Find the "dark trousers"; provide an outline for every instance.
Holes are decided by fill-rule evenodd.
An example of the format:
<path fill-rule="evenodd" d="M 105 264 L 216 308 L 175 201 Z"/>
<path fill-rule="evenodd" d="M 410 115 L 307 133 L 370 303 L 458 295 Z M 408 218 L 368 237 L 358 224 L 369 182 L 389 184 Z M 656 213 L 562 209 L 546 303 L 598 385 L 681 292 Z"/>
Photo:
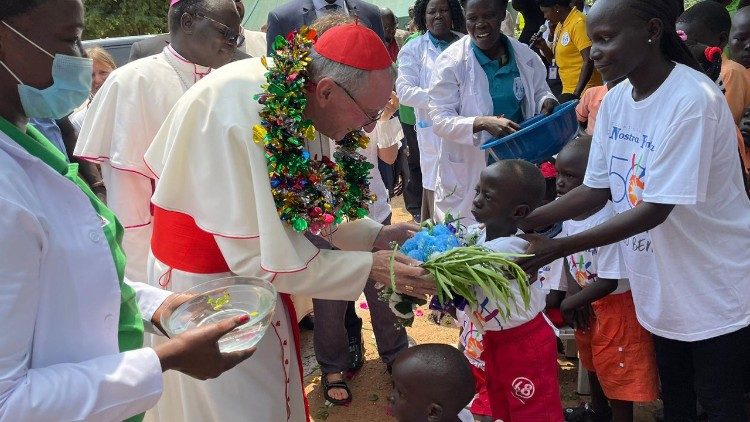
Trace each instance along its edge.
<path fill-rule="evenodd" d="M 315 318 L 314 341 L 314 347 L 316 358 L 324 374 L 347 371 L 350 363 L 348 350 L 349 337 L 361 338 L 361 332 L 362 320 L 355 314 L 354 302 L 335 300 L 313 299 L 313 305 Z M 364 292 L 368 305 L 378 350 L 381 359 L 387 364 L 393 363 L 398 352 L 408 347 L 408 341 L 405 329 L 396 327 L 397 319 L 390 309 L 388 303 L 381 301 L 378 296 L 379 292 L 375 287 L 373 280 L 368 280 Z M 389 216 L 383 224 L 391 224 Z"/>
<path fill-rule="evenodd" d="M 750 376 L 750 327 L 746 327 L 738 331 L 702 341 L 688 342 L 667 339 L 657 336 L 653 337 L 659 374 L 661 378 L 665 421 L 670 422 L 680 422 L 697 421 L 696 400 L 701 404 L 711 422 L 748 422 L 748 418 L 744 396 L 747 381 Z"/>
<path fill-rule="evenodd" d="M 406 209 L 412 216 L 416 216 L 420 214 L 422 205 L 422 178 L 420 162 L 420 156 L 415 127 L 415 125 L 406 124 L 402 122 L 401 125 L 405 138 L 407 150 L 407 159 L 409 178 L 407 185 L 405 187 L 403 195 Z"/>

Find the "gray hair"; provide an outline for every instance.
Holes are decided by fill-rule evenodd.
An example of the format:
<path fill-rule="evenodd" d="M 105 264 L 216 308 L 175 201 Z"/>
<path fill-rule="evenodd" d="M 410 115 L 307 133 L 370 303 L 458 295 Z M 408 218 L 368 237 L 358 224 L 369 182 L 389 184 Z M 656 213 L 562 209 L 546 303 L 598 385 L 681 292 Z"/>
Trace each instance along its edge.
<path fill-rule="evenodd" d="M 369 71 L 356 68 L 336 62 L 325 57 L 316 52 L 314 48 L 310 50 L 311 62 L 309 66 L 309 74 L 310 80 L 317 82 L 324 77 L 328 77 L 336 82 L 353 95 L 357 94 L 366 86 L 369 76 Z M 394 63 L 389 69 L 393 80 L 397 78 L 397 69 Z"/>

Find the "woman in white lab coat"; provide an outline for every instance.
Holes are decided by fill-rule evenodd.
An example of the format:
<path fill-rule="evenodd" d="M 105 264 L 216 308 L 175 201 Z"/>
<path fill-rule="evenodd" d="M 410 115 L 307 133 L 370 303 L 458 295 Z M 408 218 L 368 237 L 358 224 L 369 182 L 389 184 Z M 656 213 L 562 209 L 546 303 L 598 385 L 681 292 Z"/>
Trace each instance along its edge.
<path fill-rule="evenodd" d="M 541 60 L 528 46 L 502 34 L 501 25 L 506 13 L 507 1 L 485 0 L 468 0 L 465 7 L 468 35 L 447 48 L 436 60 L 429 92 L 429 108 L 434 132 L 442 139 L 435 195 L 435 213 L 438 221 L 448 213 L 461 217 L 464 224 L 475 223 L 471 212 L 473 193 L 481 171 L 486 165 L 485 153 L 479 148 L 486 140 L 514 132 L 520 122 L 540 113 L 550 113 L 557 103 L 546 82 L 546 69 Z M 490 71 L 493 75 L 492 82 L 487 76 Z"/>
<path fill-rule="evenodd" d="M 456 28 L 463 28 L 465 24 L 462 9 L 458 0 L 417 0 L 414 6 L 414 20 L 418 30 L 424 34 L 404 44 L 398 55 L 398 77 L 396 81 L 396 92 L 400 102 L 414 108 L 416 119 L 416 128 L 423 188 L 421 218 L 426 219 L 433 217 L 434 194 L 437 176 L 440 139 L 433 131 L 428 107 L 429 99 L 428 90 L 435 61 L 440 53 L 464 35 L 451 29 Z"/>
<path fill-rule="evenodd" d="M 120 244 L 123 227 L 78 175 L 76 164 L 69 165 L 62 154 L 40 133 L 27 124 L 30 117 L 60 119 L 85 100 L 91 87 L 92 62 L 82 56 L 83 5 L 81 0 L 5 0 L 0 8 L 0 292 L 0 319 L 4 328 L 0 340 L 0 421 L 97 421 L 140 420 L 140 414 L 155 404 L 162 393 L 162 372 L 175 368 L 199 379 L 213 378 L 251 355 L 252 351 L 221 355 L 216 344 L 217 338 L 248 320 L 239 318 L 182 334 L 153 349 L 141 347 L 144 327 L 157 329 L 161 312 L 179 300 L 164 302 L 172 293 L 123 279 L 125 260 Z"/>

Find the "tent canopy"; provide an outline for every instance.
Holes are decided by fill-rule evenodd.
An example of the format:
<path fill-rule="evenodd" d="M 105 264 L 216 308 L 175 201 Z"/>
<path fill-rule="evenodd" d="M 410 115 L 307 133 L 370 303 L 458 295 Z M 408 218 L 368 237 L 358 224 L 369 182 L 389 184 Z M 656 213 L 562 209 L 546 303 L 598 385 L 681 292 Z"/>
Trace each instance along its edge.
<path fill-rule="evenodd" d="M 266 23 L 268 14 L 271 10 L 280 5 L 294 0 L 243 0 L 245 4 L 246 15 L 242 25 L 249 30 L 260 30 L 261 26 Z M 370 0 L 369 3 L 381 7 L 386 7 L 391 9 L 399 20 L 402 26 L 408 19 L 408 8 L 414 4 L 414 0 Z"/>

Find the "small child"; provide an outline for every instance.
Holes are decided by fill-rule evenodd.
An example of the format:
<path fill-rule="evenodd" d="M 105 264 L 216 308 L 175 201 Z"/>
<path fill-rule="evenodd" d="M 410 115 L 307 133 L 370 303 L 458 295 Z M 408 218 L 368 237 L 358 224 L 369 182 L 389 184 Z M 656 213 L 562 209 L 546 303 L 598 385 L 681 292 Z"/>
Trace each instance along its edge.
<path fill-rule="evenodd" d="M 636 318 L 634 305 L 619 244 L 613 244 L 579 252 L 567 257 L 566 264 L 571 276 L 568 286 L 568 295 L 561 305 L 561 311 L 567 323 L 576 329 L 575 333 L 580 363 L 588 370 L 591 389 L 591 405 L 587 410 L 591 420 L 633 421 L 633 402 L 649 402 L 657 399 L 658 387 L 654 348 L 650 334 L 641 327 Z M 561 196 L 582 184 L 591 146 L 591 136 L 585 136 L 569 142 L 557 156 L 556 166 L 558 171 L 557 188 Z M 615 215 L 612 203 L 608 201 L 605 206 L 563 223 L 562 236 L 571 236 L 601 224 Z M 592 307 L 596 319 L 591 318 Z M 608 398 L 612 409 L 607 405 Z"/>
<path fill-rule="evenodd" d="M 511 313 L 507 321 L 498 314 L 505 309 L 502 305 L 491 301 L 480 291 L 475 291 L 479 306 L 478 311 L 471 315 L 472 322 L 482 325 L 474 329 L 483 332 L 481 360 L 485 365 L 486 398 L 489 403 L 493 418 L 507 422 L 544 421 L 557 422 L 564 419 L 559 394 L 556 338 L 552 328 L 542 315 L 550 285 L 538 280 L 531 285 L 530 309 L 526 310 L 517 287 L 511 287 L 516 298 L 515 303 L 511 305 Z M 545 181 L 539 169 L 531 163 L 521 160 L 501 160 L 482 170 L 471 212 L 477 221 L 484 224 L 484 228 L 469 227 L 480 231 L 478 244 L 498 252 L 511 253 L 524 253 L 528 243 L 519 237 L 518 222 L 541 204 L 545 193 Z"/>
<path fill-rule="evenodd" d="M 474 395 L 474 383 L 469 364 L 460 351 L 451 346 L 443 344 L 422 344 L 404 350 L 397 355 L 392 372 L 393 388 L 389 398 L 392 414 L 398 422 L 474 422 L 471 414 L 465 407 Z"/>

